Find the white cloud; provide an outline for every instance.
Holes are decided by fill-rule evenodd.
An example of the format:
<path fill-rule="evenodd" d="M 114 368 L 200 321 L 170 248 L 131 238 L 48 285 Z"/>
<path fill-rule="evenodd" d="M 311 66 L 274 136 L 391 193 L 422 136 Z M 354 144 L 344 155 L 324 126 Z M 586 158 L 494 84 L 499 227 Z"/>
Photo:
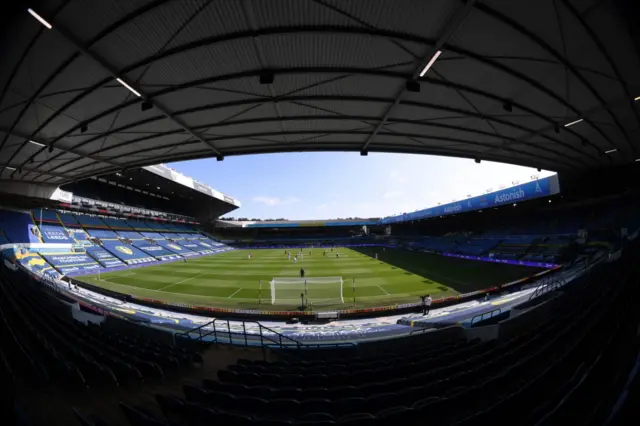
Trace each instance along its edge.
<path fill-rule="evenodd" d="M 252 202 L 262 204 L 269 206 L 277 206 L 294 204 L 300 201 L 297 197 L 288 197 L 284 198 L 265 196 L 257 196 L 252 198 Z"/>

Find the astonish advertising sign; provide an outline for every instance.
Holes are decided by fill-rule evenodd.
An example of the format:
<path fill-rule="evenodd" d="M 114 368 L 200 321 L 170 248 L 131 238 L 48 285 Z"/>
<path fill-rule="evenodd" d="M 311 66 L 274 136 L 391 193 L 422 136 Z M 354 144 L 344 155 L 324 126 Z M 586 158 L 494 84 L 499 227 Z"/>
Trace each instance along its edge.
<path fill-rule="evenodd" d="M 379 222 L 382 224 L 387 224 L 428 218 L 460 213 L 503 205 L 553 195 L 559 193 L 559 184 L 557 175 L 522 184 L 483 195 L 469 198 L 467 200 L 459 201 L 410 213 L 384 218 Z"/>

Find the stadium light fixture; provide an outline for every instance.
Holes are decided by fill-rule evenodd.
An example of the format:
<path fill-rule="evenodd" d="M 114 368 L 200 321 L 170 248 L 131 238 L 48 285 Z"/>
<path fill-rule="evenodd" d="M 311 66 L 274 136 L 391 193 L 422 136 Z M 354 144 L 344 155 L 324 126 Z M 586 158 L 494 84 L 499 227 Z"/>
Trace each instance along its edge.
<path fill-rule="evenodd" d="M 29 143 L 33 144 L 40 147 L 44 147 L 45 145 L 41 143 L 31 140 L 29 140 Z"/>
<path fill-rule="evenodd" d="M 135 95 L 138 97 L 141 97 L 141 94 L 134 89 L 124 81 L 120 78 L 115 79 L 122 85 L 129 90 Z"/>
<path fill-rule="evenodd" d="M 581 118 L 579 119 L 574 121 L 566 124 L 563 126 L 566 128 L 581 122 L 585 119 Z"/>
<path fill-rule="evenodd" d="M 420 83 L 412 80 L 413 81 L 407 81 L 405 86 L 407 91 L 415 93 L 419 93 L 421 88 Z"/>
<path fill-rule="evenodd" d="M 442 53 L 443 52 L 439 50 L 435 52 L 435 53 L 421 72 L 419 77 L 423 77 L 429 70 L 438 58 Z"/>
<path fill-rule="evenodd" d="M 48 29 L 52 29 L 52 25 L 48 22 L 32 9 L 30 8 L 27 9 L 27 10 L 29 14 L 30 14 L 43 25 Z"/>
<path fill-rule="evenodd" d="M 605 154 L 610 154 L 618 151 L 616 150 L 618 149 L 611 149 L 606 151 L 605 150 Z"/>
<path fill-rule="evenodd" d="M 274 80 L 274 73 L 270 71 L 265 71 L 260 72 L 259 78 L 259 82 L 262 86 L 263 85 L 273 84 Z"/>

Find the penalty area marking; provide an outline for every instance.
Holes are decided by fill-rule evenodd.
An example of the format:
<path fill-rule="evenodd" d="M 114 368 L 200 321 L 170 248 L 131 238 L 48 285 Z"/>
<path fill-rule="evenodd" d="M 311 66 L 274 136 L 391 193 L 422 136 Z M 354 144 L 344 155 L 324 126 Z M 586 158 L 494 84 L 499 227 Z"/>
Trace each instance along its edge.
<path fill-rule="evenodd" d="M 161 291 L 170 287 L 184 283 L 189 281 L 195 278 L 204 274 L 205 273 L 201 273 L 194 276 L 177 282 L 160 288 L 155 290 L 156 291 Z"/>
<path fill-rule="evenodd" d="M 238 288 L 235 292 L 228 297 L 229 299 L 231 298 L 243 289 L 244 288 Z"/>
<path fill-rule="evenodd" d="M 169 292 L 156 289 L 151 289 L 123 284 L 110 281 L 106 279 L 101 280 L 108 283 L 113 286 L 121 287 L 139 291 L 142 292 L 153 292 L 162 293 L 175 296 L 184 296 L 207 299 L 221 299 L 219 300 L 229 299 L 229 296 L 217 296 L 200 294 L 184 293 Z M 379 299 L 391 296 L 395 298 L 404 298 L 415 297 L 423 293 L 423 291 L 410 293 L 396 293 L 390 294 L 382 289 L 386 294 L 382 295 L 362 296 L 358 298 L 360 301 L 364 301 L 372 299 Z M 255 298 L 246 298 L 235 298 L 233 299 L 244 301 L 255 301 Z M 460 294 L 454 291 L 453 294 Z"/>
<path fill-rule="evenodd" d="M 391 294 L 389 293 L 385 290 L 379 285 L 376 286 L 381 290 L 388 296 Z"/>

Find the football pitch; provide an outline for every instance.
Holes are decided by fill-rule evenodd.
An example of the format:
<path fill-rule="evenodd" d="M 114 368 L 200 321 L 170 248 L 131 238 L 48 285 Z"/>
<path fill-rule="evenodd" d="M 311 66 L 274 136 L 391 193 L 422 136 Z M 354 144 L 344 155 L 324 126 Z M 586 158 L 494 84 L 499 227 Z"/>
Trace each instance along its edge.
<path fill-rule="evenodd" d="M 382 306 L 419 301 L 419 295 L 430 294 L 435 299 L 478 290 L 532 275 L 541 269 L 460 259 L 397 249 L 387 249 L 383 252 L 380 247 L 364 247 L 355 249 L 337 248 L 323 256 L 323 248 L 303 249 L 303 259 L 293 263 L 294 248 L 290 260 L 283 249 L 237 250 L 188 260 L 100 274 L 77 277 L 82 281 L 111 290 L 140 297 L 174 303 L 227 308 L 271 310 L 295 310 L 300 303 L 299 295 L 308 288 L 300 279 L 300 268 L 304 268 L 309 290 L 308 299 L 314 310 L 344 309 L 354 307 Z M 275 304 L 270 282 L 275 278 Z"/>

